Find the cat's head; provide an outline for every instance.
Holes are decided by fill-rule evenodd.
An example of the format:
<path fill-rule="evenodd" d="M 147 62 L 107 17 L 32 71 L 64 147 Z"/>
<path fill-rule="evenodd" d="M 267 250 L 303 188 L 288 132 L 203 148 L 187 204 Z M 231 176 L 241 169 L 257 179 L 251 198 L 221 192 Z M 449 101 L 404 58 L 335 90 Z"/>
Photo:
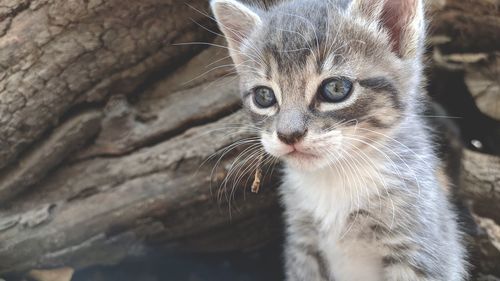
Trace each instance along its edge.
<path fill-rule="evenodd" d="M 421 69 L 425 24 L 422 0 L 297 0 L 285 1 L 267 10 L 244 4 L 236 0 L 212 0 L 211 5 L 220 28 L 226 37 L 229 49 L 239 75 L 244 106 L 250 113 L 257 127 L 261 129 L 261 142 L 268 153 L 282 159 L 292 167 L 309 170 L 322 168 L 347 155 L 363 157 L 369 149 L 375 149 L 388 139 L 402 121 L 414 112 L 420 91 Z"/>

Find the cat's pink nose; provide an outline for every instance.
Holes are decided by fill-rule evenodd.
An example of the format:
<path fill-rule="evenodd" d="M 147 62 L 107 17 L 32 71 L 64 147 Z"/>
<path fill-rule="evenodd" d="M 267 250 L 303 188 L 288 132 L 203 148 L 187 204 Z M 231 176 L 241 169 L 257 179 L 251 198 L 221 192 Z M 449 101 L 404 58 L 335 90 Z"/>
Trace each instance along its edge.
<path fill-rule="evenodd" d="M 302 140 L 307 132 L 307 128 L 302 129 L 304 130 L 299 130 L 283 133 L 285 132 L 277 132 L 277 135 L 280 140 L 284 143 L 288 145 L 293 145 L 297 143 Z"/>

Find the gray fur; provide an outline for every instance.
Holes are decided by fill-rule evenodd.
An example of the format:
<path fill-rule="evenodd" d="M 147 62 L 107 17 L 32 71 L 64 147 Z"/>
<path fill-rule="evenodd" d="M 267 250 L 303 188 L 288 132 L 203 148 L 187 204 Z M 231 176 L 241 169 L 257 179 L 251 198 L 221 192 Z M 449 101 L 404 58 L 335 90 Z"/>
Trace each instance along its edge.
<path fill-rule="evenodd" d="M 429 132 L 420 116 L 425 99 L 422 87 L 422 57 L 425 27 L 422 0 L 354 0 L 350 1 L 298 0 L 283 1 L 276 6 L 268 8 L 245 6 L 247 20 L 236 38 L 226 27 L 238 28 L 240 17 L 231 18 L 231 11 L 241 15 L 241 4 L 235 0 L 212 0 L 212 7 L 219 24 L 226 35 L 239 74 L 244 105 L 261 131 L 262 144 L 269 154 L 285 161 L 284 182 L 280 189 L 285 210 L 287 237 L 285 254 L 287 280 L 383 281 L 463 281 L 466 277 L 465 253 L 455 213 L 449 199 L 447 183 L 442 181 L 441 162 L 435 155 Z M 350 98 L 340 104 L 329 104 L 318 98 L 318 86 L 328 77 L 347 77 L 355 86 Z M 268 109 L 257 108 L 253 103 L 252 89 L 258 86 L 266 86 L 274 90 L 279 103 Z M 301 132 L 300 138 L 290 140 L 279 135 L 291 135 Z"/>

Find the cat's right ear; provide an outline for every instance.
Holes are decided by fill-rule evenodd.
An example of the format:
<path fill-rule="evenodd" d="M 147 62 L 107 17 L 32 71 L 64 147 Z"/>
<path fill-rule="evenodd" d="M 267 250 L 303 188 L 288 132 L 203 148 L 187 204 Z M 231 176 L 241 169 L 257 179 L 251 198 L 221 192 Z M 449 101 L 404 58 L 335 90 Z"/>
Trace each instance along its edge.
<path fill-rule="evenodd" d="M 240 49 L 243 42 L 251 33 L 254 30 L 262 23 L 259 15 L 250 8 L 243 4 L 235 0 L 211 0 L 211 7 L 219 27 L 226 37 L 228 44 L 230 53 L 235 63 L 238 64 L 244 60 L 241 55 Z"/>

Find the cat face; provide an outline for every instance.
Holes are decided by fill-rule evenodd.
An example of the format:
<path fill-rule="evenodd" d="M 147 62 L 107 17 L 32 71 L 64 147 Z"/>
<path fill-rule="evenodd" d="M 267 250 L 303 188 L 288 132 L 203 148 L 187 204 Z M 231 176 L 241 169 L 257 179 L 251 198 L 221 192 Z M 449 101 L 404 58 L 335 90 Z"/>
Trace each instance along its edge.
<path fill-rule="evenodd" d="M 226 36 L 232 57 L 239 75 L 244 106 L 261 132 L 261 142 L 268 153 L 283 160 L 289 165 L 298 169 L 311 170 L 327 167 L 349 156 L 365 159 L 370 150 L 382 146 L 400 122 L 414 110 L 419 82 L 420 53 L 423 34 L 423 26 L 420 1 L 365 0 L 343 1 L 288 1 L 267 11 L 248 7 L 233 0 L 214 0 L 212 6 L 220 27 Z"/>

